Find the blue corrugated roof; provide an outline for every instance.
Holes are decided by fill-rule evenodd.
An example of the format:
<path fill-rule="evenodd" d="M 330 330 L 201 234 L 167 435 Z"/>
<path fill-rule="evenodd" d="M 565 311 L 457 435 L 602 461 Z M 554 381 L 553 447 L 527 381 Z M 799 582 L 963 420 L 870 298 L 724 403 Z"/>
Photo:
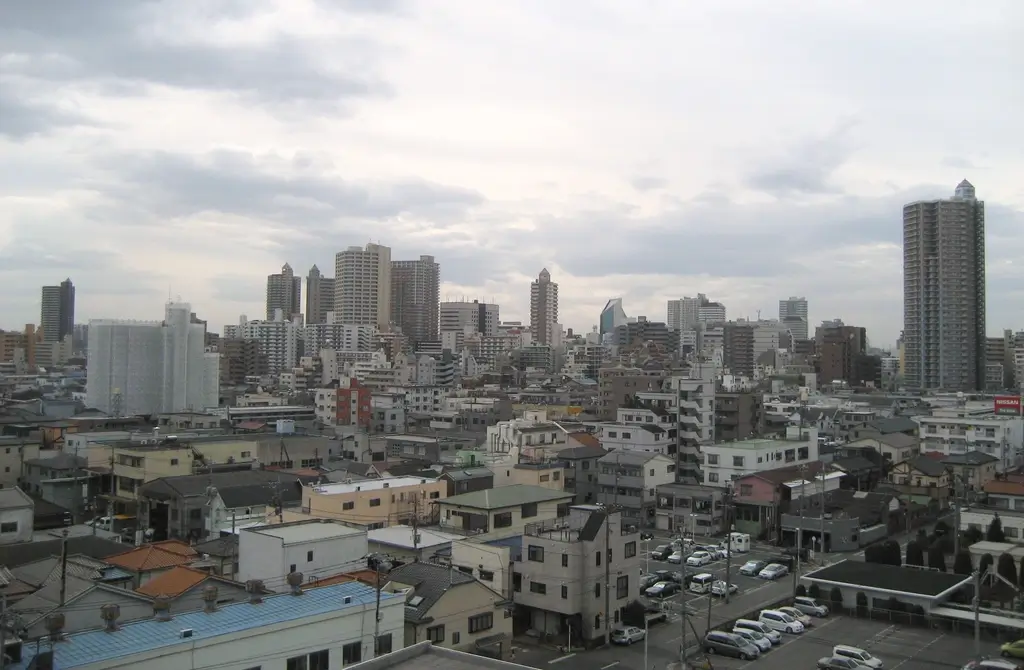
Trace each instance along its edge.
<path fill-rule="evenodd" d="M 54 645 L 54 667 L 66 670 L 187 642 L 191 643 L 252 629 L 323 614 L 342 609 L 373 605 L 376 599 L 376 589 L 358 582 L 350 582 L 309 590 L 297 597 L 289 593 L 265 596 L 263 603 L 257 604 L 246 602 L 228 604 L 211 613 L 200 611 L 175 615 L 171 621 L 148 620 L 125 623 L 116 632 L 97 630 L 68 635 L 66 639 Z M 24 670 L 32 660 L 31 656 L 20 664 L 9 665 L 10 670 Z M 184 640 L 179 636 L 182 629 L 193 629 L 192 637 Z M 382 602 L 404 595 L 383 593 L 380 595 Z M 347 605 L 343 603 L 344 596 L 351 596 L 352 602 Z M 34 652 L 33 645 L 26 645 L 26 649 Z"/>

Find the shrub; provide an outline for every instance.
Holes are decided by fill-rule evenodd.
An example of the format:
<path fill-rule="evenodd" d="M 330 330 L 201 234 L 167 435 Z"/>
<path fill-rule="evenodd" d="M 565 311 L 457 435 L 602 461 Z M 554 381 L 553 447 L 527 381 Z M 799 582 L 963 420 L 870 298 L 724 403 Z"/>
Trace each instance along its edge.
<path fill-rule="evenodd" d="M 983 576 L 990 570 L 995 561 L 991 554 L 986 553 L 981 557 L 979 564 L 979 570 Z"/>
<path fill-rule="evenodd" d="M 924 552 L 922 547 L 918 540 L 913 540 L 908 543 L 906 550 L 906 557 L 905 564 L 909 566 L 924 566 Z"/>
<path fill-rule="evenodd" d="M 941 572 L 946 572 L 945 558 L 944 554 L 939 546 L 936 544 L 929 547 L 928 558 L 928 567 Z"/>
<path fill-rule="evenodd" d="M 795 594 L 796 592 L 796 596 L 806 596 L 807 594 L 806 588 L 803 584 L 799 584 L 796 589 Z"/>
<path fill-rule="evenodd" d="M 977 527 L 971 526 L 961 534 L 961 545 L 968 547 L 981 541 L 982 541 L 984 536 L 981 530 Z"/>
<path fill-rule="evenodd" d="M 856 595 L 856 614 L 860 617 L 865 617 L 868 613 L 868 600 L 866 595 L 862 592 L 858 592 Z"/>
<path fill-rule="evenodd" d="M 808 595 L 816 600 L 821 598 L 821 592 L 820 588 L 817 583 L 813 583 L 808 590 Z M 1021 563 L 1024 565 L 1024 562 Z"/>
<path fill-rule="evenodd" d="M 936 534 L 948 534 L 951 529 L 948 523 L 944 520 L 938 520 L 933 528 L 933 532 Z"/>
<path fill-rule="evenodd" d="M 1000 517 L 996 513 L 990 523 L 986 532 L 986 540 L 990 542 L 1005 542 L 1005 535 Z"/>
<path fill-rule="evenodd" d="M 830 592 L 831 609 L 834 611 L 842 611 L 844 607 L 842 591 L 839 587 L 833 587 Z"/>
<path fill-rule="evenodd" d="M 971 574 L 973 570 L 973 567 L 969 552 L 963 549 L 956 555 L 954 562 L 953 569 L 955 574 L 966 576 Z"/>

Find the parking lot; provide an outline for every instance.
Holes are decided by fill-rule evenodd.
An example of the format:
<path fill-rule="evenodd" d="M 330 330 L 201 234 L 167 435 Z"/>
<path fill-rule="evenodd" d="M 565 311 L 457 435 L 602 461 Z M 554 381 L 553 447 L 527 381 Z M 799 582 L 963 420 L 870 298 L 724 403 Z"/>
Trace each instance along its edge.
<path fill-rule="evenodd" d="M 714 656 L 712 662 L 715 669 L 746 670 L 788 670 L 796 668 L 815 668 L 818 659 L 831 655 L 832 648 L 839 643 L 866 649 L 883 661 L 885 670 L 913 670 L 958 669 L 973 656 L 973 638 L 942 633 L 922 628 L 890 625 L 880 622 L 842 617 L 831 617 L 815 621 L 815 626 L 800 636 L 787 636 L 783 644 L 771 650 L 755 661 L 744 661 Z M 982 643 L 982 655 L 998 655 L 998 644 Z"/>

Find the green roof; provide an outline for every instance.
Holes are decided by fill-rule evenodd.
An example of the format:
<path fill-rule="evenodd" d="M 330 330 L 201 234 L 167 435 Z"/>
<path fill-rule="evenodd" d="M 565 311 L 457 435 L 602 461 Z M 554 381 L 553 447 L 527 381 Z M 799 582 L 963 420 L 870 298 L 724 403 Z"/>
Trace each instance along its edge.
<path fill-rule="evenodd" d="M 482 490 L 450 497 L 439 501 L 441 504 L 490 510 L 516 506 L 524 504 L 545 502 L 573 498 L 572 492 L 558 491 L 538 486 L 526 485 L 511 485 Z"/>

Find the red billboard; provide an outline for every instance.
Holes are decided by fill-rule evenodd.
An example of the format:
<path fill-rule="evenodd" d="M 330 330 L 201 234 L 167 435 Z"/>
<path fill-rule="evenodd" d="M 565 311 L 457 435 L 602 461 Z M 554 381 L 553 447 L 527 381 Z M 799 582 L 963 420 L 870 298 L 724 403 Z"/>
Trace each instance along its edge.
<path fill-rule="evenodd" d="M 1021 416 L 1022 412 L 1022 400 L 1020 396 L 998 396 L 994 398 L 994 413 L 997 415 L 1004 415 Z"/>

